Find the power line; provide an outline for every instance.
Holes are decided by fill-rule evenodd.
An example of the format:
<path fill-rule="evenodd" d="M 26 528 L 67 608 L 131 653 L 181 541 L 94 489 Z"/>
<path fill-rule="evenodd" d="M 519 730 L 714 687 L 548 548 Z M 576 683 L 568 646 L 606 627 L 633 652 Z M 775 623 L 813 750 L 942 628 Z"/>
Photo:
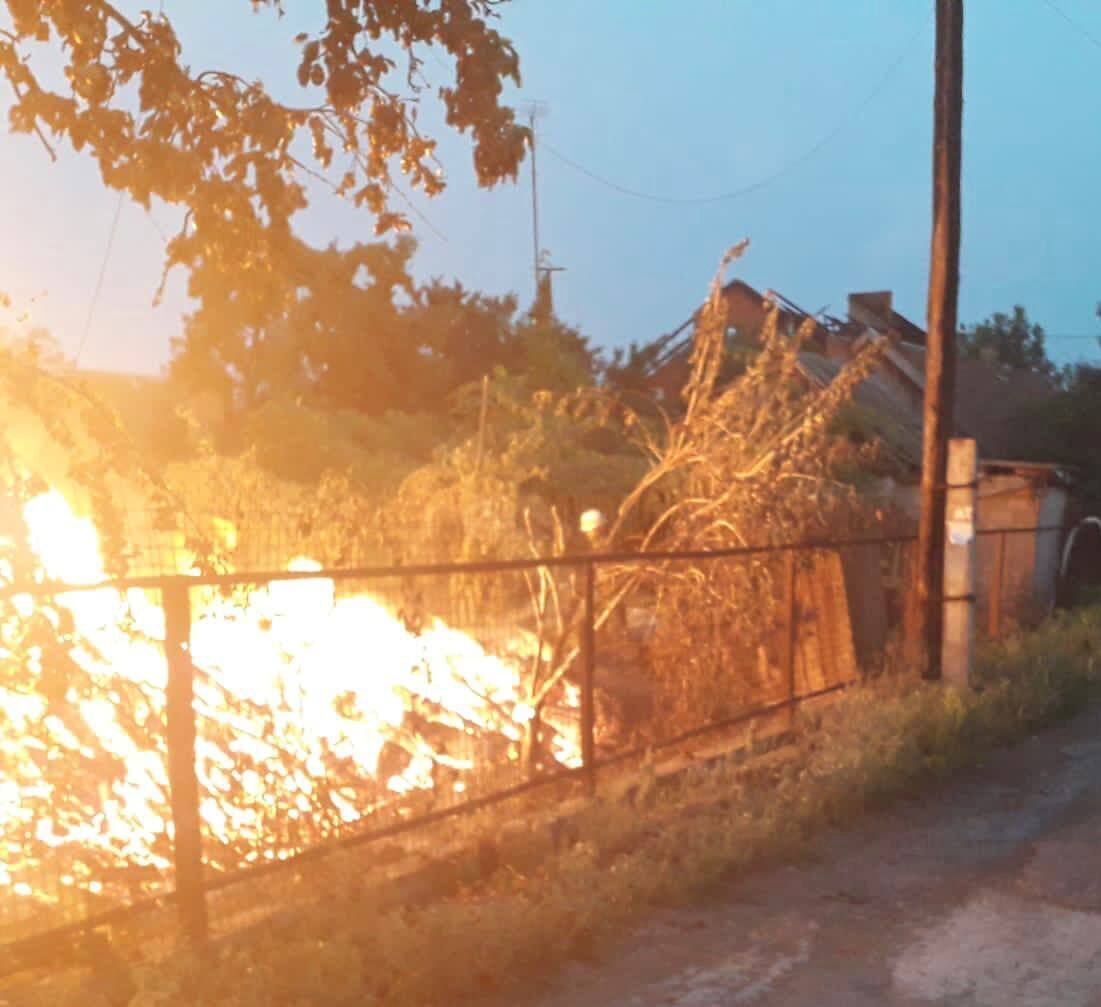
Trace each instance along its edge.
<path fill-rule="evenodd" d="M 101 294 L 106 272 L 118 227 L 125 196 L 124 192 L 120 191 L 103 256 L 97 281 L 88 310 L 82 335 L 74 360 L 74 366 L 78 365 L 88 339 L 95 313 Z"/>
<path fill-rule="evenodd" d="M 165 231 L 158 222 L 151 209 L 146 208 L 146 217 L 150 222 L 165 246 L 168 246 L 170 240 Z"/>
<path fill-rule="evenodd" d="M 901 52 L 889 66 L 874 88 L 860 104 L 832 130 L 813 145 L 771 174 L 757 181 L 733 190 L 708 196 L 663 196 L 630 188 L 596 173 L 560 151 L 542 138 L 540 145 L 558 160 L 594 181 L 623 195 L 658 203 L 685 205 L 715 203 L 742 197 L 768 186 L 813 157 L 840 135 L 884 90 L 932 19 L 931 13 L 907 39 Z"/>
<path fill-rule="evenodd" d="M 448 237 L 440 228 L 436 226 L 430 218 L 416 205 L 411 196 L 403 192 L 396 186 L 391 186 L 392 190 L 398 197 L 427 228 L 440 240 L 446 244 L 450 244 Z"/>
<path fill-rule="evenodd" d="M 1055 3 L 1054 0 L 1041 0 L 1044 4 L 1089 42 L 1101 50 L 1101 39 L 1089 31 L 1082 25 L 1072 18 Z"/>

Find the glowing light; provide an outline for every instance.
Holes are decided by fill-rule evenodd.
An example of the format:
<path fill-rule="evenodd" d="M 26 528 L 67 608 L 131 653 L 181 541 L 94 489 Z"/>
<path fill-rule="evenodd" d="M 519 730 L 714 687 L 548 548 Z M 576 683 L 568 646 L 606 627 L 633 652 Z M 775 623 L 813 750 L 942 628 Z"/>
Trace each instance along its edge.
<path fill-rule="evenodd" d="M 469 776 L 494 742 L 496 764 L 518 762 L 518 744 L 536 713 L 522 675 L 535 645 L 518 630 L 499 656 L 437 618 L 415 633 L 382 601 L 368 594 L 340 595 L 315 560 L 299 556 L 288 570 L 320 576 L 279 582 L 245 595 L 198 588 L 192 591 L 191 653 L 198 724 L 196 760 L 207 852 L 230 865 L 286 858 L 318 838 L 319 830 L 348 827 L 397 797 L 442 787 L 449 795 L 469 792 Z M 93 696 L 68 687 L 62 697 L 0 688 L 0 849 L 12 854 L 0 868 L 0 887 L 24 897 L 51 898 L 20 878 L 17 860 L 29 856 L 28 837 L 46 850 L 87 853 L 67 862 L 60 884 L 102 894 L 93 864 L 160 870 L 171 866 L 169 788 L 164 751 L 165 618 L 157 597 L 140 590 L 68 592 L 59 600 L 72 619 L 73 658 L 95 686 Z M 73 513 L 62 495 L 53 490 L 29 501 L 23 510 L 32 549 L 48 579 L 93 586 L 107 579 L 94 525 Z M 52 761 L 71 758 L 86 766 L 109 761 L 84 814 L 63 806 L 32 821 L 29 801 L 52 808 L 59 784 Z M 565 767 L 581 763 L 576 738 L 544 723 L 548 751 Z M 41 649 L 27 653 L 27 667 L 44 676 L 53 658 Z M 36 603 L 22 595 L 12 609 L 23 620 L 33 616 Z M 577 709 L 580 694 L 563 682 L 558 703 Z M 219 534 L 236 542 L 237 530 L 227 524 Z"/>
<path fill-rule="evenodd" d="M 105 579 L 95 527 L 90 520 L 74 516 L 64 497 L 55 489 L 29 500 L 24 507 L 24 516 L 29 532 L 29 544 L 50 579 L 71 584 L 90 584 Z"/>

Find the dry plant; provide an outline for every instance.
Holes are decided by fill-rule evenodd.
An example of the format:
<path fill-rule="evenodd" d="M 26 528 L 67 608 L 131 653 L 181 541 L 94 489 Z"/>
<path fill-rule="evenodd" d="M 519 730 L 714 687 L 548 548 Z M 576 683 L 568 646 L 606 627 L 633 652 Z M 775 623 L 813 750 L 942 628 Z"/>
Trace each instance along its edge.
<path fill-rule="evenodd" d="M 574 424 L 581 412 L 601 423 L 625 416 L 651 464 L 616 510 L 607 544 L 622 548 L 709 551 L 790 541 L 837 529 L 837 520 L 856 510 L 855 494 L 831 475 L 825 462 L 830 420 L 875 363 L 875 349 L 865 351 L 824 391 L 809 390 L 800 378 L 798 350 L 811 330 L 806 326 L 793 344 L 779 334 L 774 314 L 765 327 L 760 351 L 743 375 L 725 386 L 720 381 L 727 328 L 719 272 L 697 328 L 683 413 L 656 426 L 626 412 L 599 389 L 553 401 L 542 395 L 534 407 L 537 423 L 512 434 L 492 457 L 481 442 L 456 449 L 447 465 L 410 480 L 394 507 L 427 526 L 428 538 L 458 549 L 460 559 L 560 555 L 573 551 L 565 518 L 555 506 L 530 504 L 520 487 L 540 474 L 531 443 L 554 446 L 559 424 Z M 652 664 L 668 725 L 698 724 L 725 712 L 759 687 L 756 655 L 767 639 L 773 620 L 776 571 L 772 561 L 758 559 L 662 561 L 600 568 L 594 628 L 610 636 L 615 618 L 632 605 L 657 614 Z M 525 705 L 531 710 L 524 755 L 529 772 L 554 765 L 543 745 L 567 725 L 551 720 L 564 714 L 580 651 L 584 568 L 537 567 L 513 578 L 464 576 L 443 577 L 443 598 L 427 597 L 408 607 L 436 615 L 444 602 L 457 624 L 473 627 L 491 613 L 502 626 L 527 632 L 531 642 L 522 656 Z M 50 401 L 64 383 L 49 374 L 26 382 L 9 381 L 11 398 L 44 421 L 59 444 L 72 450 L 69 476 L 90 494 L 112 571 L 124 568 L 124 532 L 117 506 L 103 491 L 104 455 L 111 471 L 155 487 L 157 504 L 176 505 L 169 487 L 140 469 L 115 422 L 79 389 L 69 389 L 90 429 L 91 450 L 76 442 Z M 447 763 L 438 741 L 411 727 L 393 743 L 409 752 L 432 752 L 434 762 Z M 11 665 L 23 688 L 34 681 L 35 670 Z M 287 844 L 297 849 L 314 836 L 286 835 Z M 319 820 L 302 827 L 324 833 L 333 823 Z M 328 773 L 341 780 L 348 767 L 330 764 Z M 85 808 L 91 799 L 79 793 L 73 806 Z M 140 695 L 134 698 L 157 710 L 159 702 Z M 741 255 L 744 244 L 731 252 L 722 268 Z M 263 726 L 265 716 L 249 709 L 248 716 Z M 227 850 L 230 861 L 244 851 Z"/>
<path fill-rule="evenodd" d="M 870 344 L 848 363 L 826 389 L 809 389 L 798 356 L 815 329 L 815 320 L 807 318 L 793 340 L 779 333 L 779 310 L 772 309 L 762 330 L 760 349 L 744 373 L 723 387 L 719 382 L 725 355 L 728 318 L 722 283 L 728 265 L 742 256 L 748 242 L 742 242 L 726 254 L 698 319 L 691 359 L 691 372 L 683 392 L 685 411 L 673 421 L 666 417 L 657 433 L 640 421 L 634 424 L 652 466 L 622 503 L 609 535 L 614 541 L 634 541 L 640 549 L 719 549 L 787 543 L 802 537 L 836 531 L 838 518 L 853 509 L 853 490 L 831 476 L 826 460 L 831 439 L 830 425 L 860 383 L 870 375 L 881 358 L 882 344 Z"/>
<path fill-rule="evenodd" d="M 809 318 L 792 340 L 780 333 L 776 309 L 768 314 L 759 350 L 741 376 L 722 384 L 728 317 L 723 291 L 724 272 L 748 247 L 744 241 L 726 254 L 698 318 L 682 412 L 654 423 L 616 405 L 650 466 L 620 503 L 601 547 L 618 550 L 710 552 L 785 544 L 848 533 L 862 527 L 865 509 L 856 491 L 831 471 L 832 422 L 880 360 L 882 345 L 868 344 L 825 389 L 812 388 L 801 367 L 800 353 L 816 326 Z M 635 607 L 653 615 L 650 652 L 666 727 L 693 726 L 743 707 L 749 697 L 768 688 L 768 644 L 776 629 L 779 558 L 760 553 L 751 557 L 668 560 L 600 566 L 596 628 L 613 637 L 621 632 L 626 610 Z M 579 657 L 578 632 L 559 634 L 564 644 L 541 673 L 545 683 L 562 677 Z M 561 622 L 561 604 L 548 611 Z M 601 408 L 607 416 L 614 411 L 606 401 Z"/>
<path fill-rule="evenodd" d="M 520 486 L 538 475 L 531 444 L 553 440 L 555 421 L 628 429 L 647 467 L 620 498 L 599 550 L 717 552 L 834 537 L 865 528 L 865 508 L 857 492 L 834 471 L 836 437 L 830 425 L 880 360 L 882 345 L 868 344 L 825 389 L 811 386 L 799 357 L 816 324 L 809 318 L 792 340 L 779 331 L 777 310 L 769 312 L 757 352 L 739 378 L 723 383 L 728 315 L 722 288 L 725 272 L 747 249 L 744 241 L 726 254 L 698 317 L 682 412 L 646 418 L 630 410 L 603 389 L 590 389 L 557 399 L 537 395 L 529 427 L 509 437 L 497 452 L 486 452 L 481 438 L 407 481 L 398 497 L 400 510 L 417 514 L 431 553 L 447 549 L 454 558 L 479 559 L 502 555 L 561 556 L 579 548 L 555 505 L 528 505 Z M 625 635 L 628 610 L 641 610 L 655 628 L 648 652 L 666 728 L 695 725 L 737 710 L 769 688 L 771 639 L 777 630 L 779 558 L 762 554 L 749 557 L 650 561 L 598 566 L 595 624 L 604 654 L 614 651 Z M 530 704 L 536 714 L 527 750 L 532 754 L 542 703 L 575 672 L 580 654 L 583 568 L 538 568 L 525 577 L 526 592 L 490 595 L 492 577 L 457 578 L 452 586 L 465 613 L 510 612 L 537 640 L 526 678 Z M 627 670 L 637 678 L 647 673 L 637 667 Z"/>
<path fill-rule="evenodd" d="M 698 318 L 682 414 L 654 430 L 641 421 L 634 424 L 652 467 L 621 505 L 611 528 L 610 541 L 648 551 L 714 551 L 773 546 L 842 534 L 857 522 L 863 507 L 855 491 L 836 477 L 829 465 L 832 420 L 878 363 L 881 348 L 871 344 L 850 361 L 826 389 L 812 388 L 801 369 L 800 354 L 816 325 L 808 318 L 792 340 L 779 332 L 778 309 L 770 311 L 760 338 L 760 347 L 743 374 L 723 386 L 720 382 L 727 345 L 728 314 L 722 286 L 725 270 L 747 249 L 744 241 L 727 252 Z M 611 570 L 606 610 L 616 605 L 645 605 L 656 613 L 651 651 L 657 698 L 667 729 L 692 726 L 735 712 L 770 688 L 770 641 L 778 629 L 781 556 L 759 554 L 743 557 L 668 560 Z"/>

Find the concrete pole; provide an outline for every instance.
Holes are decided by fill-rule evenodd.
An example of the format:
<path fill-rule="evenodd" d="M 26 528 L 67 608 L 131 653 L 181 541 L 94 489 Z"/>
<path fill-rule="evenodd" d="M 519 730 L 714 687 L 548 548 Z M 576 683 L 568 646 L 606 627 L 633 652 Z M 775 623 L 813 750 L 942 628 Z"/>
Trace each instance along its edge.
<path fill-rule="evenodd" d="M 978 463 L 976 442 L 970 439 L 954 438 L 948 444 L 944 580 L 943 638 L 941 666 L 944 680 L 959 687 L 970 686 L 975 632 L 976 551 L 976 524 Z"/>

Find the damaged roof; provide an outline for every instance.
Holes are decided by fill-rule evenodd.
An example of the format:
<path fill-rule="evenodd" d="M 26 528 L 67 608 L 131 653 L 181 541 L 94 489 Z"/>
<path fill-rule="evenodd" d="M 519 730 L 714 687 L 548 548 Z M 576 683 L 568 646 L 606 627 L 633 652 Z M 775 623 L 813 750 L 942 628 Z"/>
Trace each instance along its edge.
<path fill-rule="evenodd" d="M 877 371 L 864 380 L 855 390 L 852 401 L 863 411 L 866 420 L 888 448 L 905 464 L 920 469 L 922 456 L 922 420 L 920 410 L 912 407 L 893 389 L 883 375 Z M 846 363 L 817 353 L 804 351 L 799 354 L 799 363 L 804 376 L 817 388 L 826 388 L 840 373 Z"/>

